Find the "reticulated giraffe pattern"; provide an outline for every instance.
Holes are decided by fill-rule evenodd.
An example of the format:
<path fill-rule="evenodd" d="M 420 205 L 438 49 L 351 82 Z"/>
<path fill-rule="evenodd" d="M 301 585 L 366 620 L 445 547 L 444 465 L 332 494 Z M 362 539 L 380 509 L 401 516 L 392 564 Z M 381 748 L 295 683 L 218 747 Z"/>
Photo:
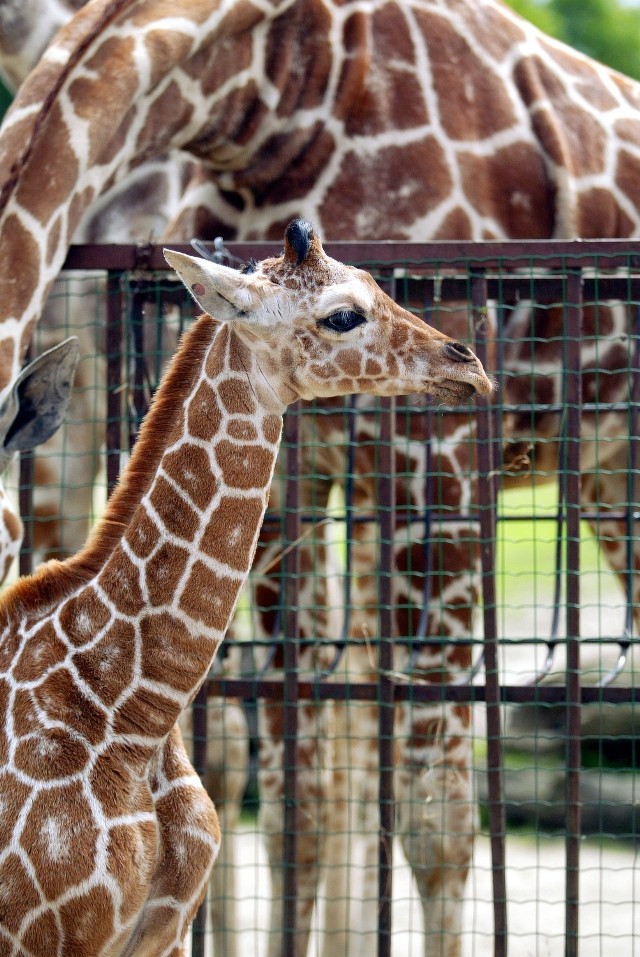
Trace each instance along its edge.
<path fill-rule="evenodd" d="M 2 794 L 0 939 L 5 953 L 34 957 L 57 955 L 179 954 L 219 847 L 220 831 L 214 807 L 184 754 L 176 722 L 205 678 L 226 631 L 252 563 L 278 451 L 284 408 L 294 400 L 354 391 L 384 395 L 411 390 L 462 401 L 473 395 L 488 395 L 493 387 L 473 353 L 396 306 L 366 275 L 327 258 L 309 224 L 296 220 L 287 230 L 284 254 L 246 275 L 174 252 L 166 255 L 198 302 L 217 316 L 204 313 L 185 338 L 164 379 L 119 486 L 85 550 L 65 563 L 48 562 L 33 578 L 22 579 L 6 593 L 0 605 L 2 722 L 0 788 Z M 389 369 L 390 341 L 405 343 Z"/>
<path fill-rule="evenodd" d="M 176 146 L 203 163 L 196 194 L 202 198 L 175 222 L 184 233 L 242 239 L 278 237 L 291 215 L 301 214 L 320 222 L 325 238 L 456 239 L 632 236 L 638 234 L 638 85 L 544 37 L 496 0 L 429 0 L 340 5 L 312 0 L 275 4 L 194 2 L 177 14 L 162 2 L 93 3 L 63 29 L 23 88 L 0 136 L 4 188 L 0 236 L 1 270 L 19 256 L 25 267 L 22 288 L 0 272 L 2 287 L 14 290 L 3 304 L 4 352 L 14 369 L 49 283 L 61 266 L 68 243 L 105 188 L 118 182 L 143 159 Z M 399 830 L 425 901 L 426 946 L 454 954 L 458 950 L 460 881 L 471 853 L 471 803 L 449 801 L 442 779 L 424 777 L 424 768 L 455 767 L 451 777 L 469 794 L 468 747 L 459 733 L 470 721 L 466 709 L 424 710 L 401 714 L 398 765 Z M 437 529 L 431 548 L 415 548 L 409 528 L 398 529 L 398 600 L 411 611 L 398 616 L 398 633 L 410 633 L 423 601 L 406 569 L 430 566 L 436 587 L 428 632 L 438 637 L 468 635 L 475 601 L 474 546 L 477 531 L 472 524 Z M 473 431 L 451 419 L 431 453 L 440 468 L 442 493 L 463 512 L 475 500 L 468 468 Z M 281 862 L 277 715 L 263 720 L 262 761 L 269 845 L 276 886 Z M 319 872 L 322 840 L 300 841 L 301 928 L 307 926 Z M 303 491 L 322 506 L 345 433 L 339 420 L 326 418 L 325 480 Z M 467 668 L 469 659 L 460 648 L 424 651 L 416 667 L 428 674 Z M 374 629 L 367 611 L 371 552 L 363 542 L 355 559 L 362 599 L 351 627 Z M 411 816 L 426 801 L 454 816 L 445 854 L 457 867 L 441 870 L 443 829 Z M 596 492 L 603 503 L 625 497 L 615 486 L 623 451 L 611 444 L 605 466 L 611 475 Z M 321 788 L 306 819 L 336 820 Z M 273 619 L 273 583 L 264 581 L 262 629 Z M 410 466 L 424 469 L 424 450 L 418 440 L 411 444 Z M 537 316 L 537 335 L 553 332 L 557 316 Z M 604 330 L 601 360 L 619 348 Z M 415 484 L 399 493 L 423 502 L 425 493 Z M 371 482 L 358 483 L 361 503 L 372 498 Z M 373 470 L 363 455 L 357 463 L 362 476 Z M 514 437 L 528 433 L 528 423 L 514 423 Z M 624 395 L 626 385 L 615 375 L 608 381 Z M 506 356 L 515 370 L 528 356 Z M 46 193 L 40 188 L 45 174 L 55 186 Z M 271 939 L 277 949 L 277 914 Z M 303 623 L 303 634 L 318 630 Z"/>
<path fill-rule="evenodd" d="M 102 438 L 100 430 L 107 414 L 101 387 L 105 374 L 105 362 L 96 353 L 104 316 L 105 285 L 98 276 L 65 275 L 54 287 L 40 316 L 36 340 L 39 351 L 50 347 L 72 332 L 79 340 L 81 355 L 65 425 L 38 453 L 36 465 L 33 537 L 33 549 L 39 559 L 70 557 L 85 543 L 93 513 L 92 492 L 99 465 L 98 449 Z M 165 234 L 166 226 L 184 207 L 184 194 L 191 180 L 198 177 L 199 164 L 185 153 L 167 155 L 142 163 L 126 178 L 100 196 L 74 235 L 74 241 L 86 243 L 147 242 L 173 238 Z M 15 92 L 28 75 L 54 35 L 86 1 L 55 2 L 2 0 L 0 7 L 0 73 L 8 89 Z M 67 483 L 68 456 L 72 455 L 74 494 L 66 498 L 64 523 L 60 519 L 60 491 Z M 19 543 L 12 548 L 11 558 L 18 551 Z M 175 335 L 170 345 L 175 349 Z"/>
<path fill-rule="evenodd" d="M 39 349 L 59 341 L 60 335 L 71 330 L 80 339 L 81 356 L 65 424 L 39 451 L 36 462 L 32 536 L 34 553 L 45 558 L 63 558 L 75 553 L 86 541 L 93 511 L 92 502 L 106 410 L 102 388 L 105 372 L 103 357 L 95 355 L 98 331 L 90 326 L 103 311 L 105 293 L 104 282 L 93 276 L 89 279 L 67 276 L 53 288 L 40 320 L 37 337 Z M 225 838 L 212 873 L 210 904 L 215 953 L 234 957 L 236 946 L 235 832 L 248 773 L 248 730 L 242 703 L 228 699 L 223 707 L 211 700 L 206 718 L 209 727 L 205 784 L 214 802 Z M 100 196 L 74 237 L 76 242 L 149 242 L 162 236 L 167 240 L 166 225 L 190 207 L 184 193 L 191 187 L 200 195 L 200 164 L 186 153 L 175 152 L 140 164 L 130 175 Z M 28 74 L 59 27 L 66 23 L 85 2 L 62 4 L 27 0 L 18 4 L 5 0 L 0 3 L 0 71 L 8 88 L 15 91 Z M 21 528 L 17 520 L 0 524 L 4 537 L 0 544 L 0 565 L 6 573 L 20 546 Z M 64 518 L 60 515 L 60 494 L 72 461 L 74 492 L 65 499 Z M 193 736 L 190 712 L 184 713 L 180 725 L 189 749 Z M 165 348 L 169 352 L 176 343 L 174 334 Z M 171 756 L 177 765 L 184 759 L 181 753 Z M 225 663 L 229 668 L 234 654 L 228 654 Z M 182 747 L 177 735 L 174 746 Z"/>

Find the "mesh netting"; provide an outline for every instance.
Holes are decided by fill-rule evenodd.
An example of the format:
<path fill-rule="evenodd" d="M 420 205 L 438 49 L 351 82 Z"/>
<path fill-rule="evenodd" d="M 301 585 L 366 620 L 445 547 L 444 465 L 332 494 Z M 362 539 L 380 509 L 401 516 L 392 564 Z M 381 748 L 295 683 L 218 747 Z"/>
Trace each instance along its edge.
<path fill-rule="evenodd" d="M 636 595 L 640 279 L 635 245 L 607 244 L 438 247 L 370 245 L 351 249 L 351 259 L 371 271 L 397 302 L 478 351 L 499 387 L 492 403 L 451 409 L 420 399 L 346 399 L 291 408 L 254 571 L 219 662 L 183 727 L 220 814 L 225 843 L 192 938 L 193 954 L 467 955 L 631 955 L 640 953 L 637 856 Z M 43 558 L 75 553 L 100 513 L 166 362 L 192 312 L 183 292 L 165 273 L 87 272 L 64 275 L 32 347 L 34 355 L 69 333 L 81 336 L 83 356 L 67 426 L 35 458 L 22 461 L 21 511 L 27 518 L 22 570 Z M 243 259 L 256 252 L 237 245 L 232 252 Z"/>

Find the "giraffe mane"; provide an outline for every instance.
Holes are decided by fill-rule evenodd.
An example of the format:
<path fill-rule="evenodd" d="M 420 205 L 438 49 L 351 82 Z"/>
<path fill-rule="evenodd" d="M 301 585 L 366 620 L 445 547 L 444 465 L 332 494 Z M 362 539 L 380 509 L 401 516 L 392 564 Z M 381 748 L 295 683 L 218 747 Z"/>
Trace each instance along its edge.
<path fill-rule="evenodd" d="M 41 73 L 56 71 L 47 81 L 49 91 L 43 99 L 40 107 L 29 120 L 29 131 L 24 130 L 24 124 L 21 124 L 21 145 L 13 156 L 11 167 L 5 173 L 5 178 L 0 191 L 0 217 L 4 214 L 7 205 L 30 159 L 41 132 L 57 100 L 66 79 L 97 36 L 99 37 L 106 26 L 115 19 L 129 6 L 137 0 L 112 0 L 100 9 L 99 16 L 93 15 L 94 6 L 82 8 L 72 22 L 75 30 L 79 21 L 83 28 L 76 41 L 72 53 L 64 64 L 59 65 L 45 59 L 36 66 L 19 90 L 9 111 L 20 108 L 24 97 L 32 95 L 30 77 L 34 76 L 37 80 Z M 60 29 L 65 31 L 69 25 L 65 25 Z"/>
<path fill-rule="evenodd" d="M 108 501 L 105 511 L 83 549 L 76 555 L 65 561 L 51 560 L 30 576 L 18 580 L 5 594 L 0 602 L 0 615 L 5 619 L 26 614 L 35 607 L 53 606 L 97 575 L 121 539 L 142 496 L 151 484 L 164 449 L 171 423 L 181 411 L 184 401 L 191 391 L 194 376 L 199 372 L 212 339 L 213 330 L 218 322 L 205 312 L 184 335 L 173 360 L 169 366 L 153 399 L 128 463 Z"/>

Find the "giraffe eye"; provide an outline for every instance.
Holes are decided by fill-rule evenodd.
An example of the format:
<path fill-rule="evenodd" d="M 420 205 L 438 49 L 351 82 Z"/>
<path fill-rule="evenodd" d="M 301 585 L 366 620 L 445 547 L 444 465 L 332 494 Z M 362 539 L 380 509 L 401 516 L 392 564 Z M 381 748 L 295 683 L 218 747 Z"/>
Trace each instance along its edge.
<path fill-rule="evenodd" d="M 319 325 L 324 328 L 334 332 L 343 333 L 350 331 L 368 321 L 362 315 L 354 311 L 346 310 L 342 310 L 331 315 L 319 321 Z"/>

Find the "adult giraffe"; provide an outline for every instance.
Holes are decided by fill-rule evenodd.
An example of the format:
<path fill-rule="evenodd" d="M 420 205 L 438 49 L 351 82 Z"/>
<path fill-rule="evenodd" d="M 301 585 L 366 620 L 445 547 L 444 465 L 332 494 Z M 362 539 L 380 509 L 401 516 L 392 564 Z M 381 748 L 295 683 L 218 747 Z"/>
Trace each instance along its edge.
<path fill-rule="evenodd" d="M 4 187 L 0 211 L 0 287 L 13 290 L 3 303 L 6 334 L 0 342 L 9 367 L 16 365 L 49 284 L 61 266 L 70 236 L 99 193 L 143 159 L 175 146 L 189 151 L 208 167 L 217 190 L 194 231 L 237 239 L 278 238 L 291 215 L 301 214 L 318 222 L 325 238 L 452 239 L 637 236 L 640 219 L 637 193 L 640 103 L 639 86 L 547 39 L 496 0 L 426 0 L 333 4 L 319 0 L 192 2 L 180 10 L 160 0 L 93 1 L 60 33 L 22 89 L 0 135 Z M 398 829 L 423 897 L 428 951 L 453 955 L 459 951 L 460 903 L 472 842 L 467 709 L 403 711 L 398 723 Z M 432 548 L 433 587 L 429 631 L 441 636 L 469 634 L 475 594 L 472 545 L 476 529 L 440 529 Z M 433 452 L 450 504 L 460 511 L 472 506 L 469 453 L 470 432 L 449 421 Z M 264 817 L 277 887 L 280 822 L 267 794 L 279 794 L 278 715 L 267 711 L 262 726 Z M 411 549 L 406 528 L 398 531 L 396 595 L 404 608 L 397 632 L 410 635 L 422 602 L 410 575 L 402 577 L 410 556 L 414 579 L 425 561 L 423 549 Z M 299 836 L 300 948 L 303 953 L 318 874 L 320 840 L 312 833 Z M 318 755 L 306 740 L 309 792 L 301 776 L 301 820 L 327 822 L 327 807 L 313 767 Z M 416 665 L 427 672 L 465 668 L 469 661 L 460 648 L 424 651 Z M 323 504 L 341 435 L 327 419 L 327 460 L 314 463 L 326 476 L 314 489 L 314 503 Z M 406 472 L 424 471 L 424 449 L 411 441 Z M 367 620 L 366 578 L 358 575 L 364 598 L 351 626 L 358 634 Z M 419 503 L 424 491 L 409 482 L 399 485 L 398 501 Z M 18 258 L 25 264 L 23 281 L 8 286 L 7 265 Z M 370 566 L 365 546 L 356 553 L 356 574 Z M 263 605 L 272 605 L 272 585 L 265 581 L 260 590 Z M 368 481 L 358 482 L 360 502 L 372 493 Z M 277 949 L 277 914 L 271 940 Z M 302 621 L 303 635 L 315 625 Z"/>

